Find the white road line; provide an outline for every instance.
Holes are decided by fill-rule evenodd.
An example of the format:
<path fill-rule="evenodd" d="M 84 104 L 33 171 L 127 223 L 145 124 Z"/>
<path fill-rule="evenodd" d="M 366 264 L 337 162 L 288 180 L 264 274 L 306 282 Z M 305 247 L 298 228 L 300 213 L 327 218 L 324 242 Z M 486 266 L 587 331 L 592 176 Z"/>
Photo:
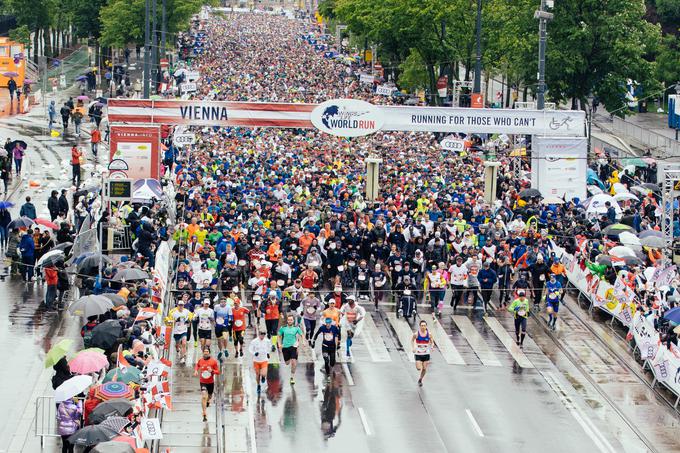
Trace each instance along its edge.
<path fill-rule="evenodd" d="M 367 312 L 362 322 L 363 324 L 362 334 L 358 338 L 364 341 L 373 362 L 387 362 L 392 360 L 381 336 L 372 318 L 371 313 Z"/>
<path fill-rule="evenodd" d="M 350 386 L 354 386 L 356 384 L 355 383 L 351 374 L 349 368 L 346 363 L 342 363 L 342 365 L 343 371 L 347 379 L 348 383 Z"/>
<path fill-rule="evenodd" d="M 484 319 L 489 326 L 520 367 L 525 368 L 534 368 L 534 366 L 531 362 L 517 345 L 510 335 L 502 325 L 497 318 L 487 316 Z"/>
<path fill-rule="evenodd" d="M 444 329 L 438 320 L 433 320 L 428 323 L 428 328 L 432 336 L 432 339 L 444 358 L 447 364 L 462 365 L 466 364 L 463 358 L 460 354 Z M 418 322 L 424 319 L 418 315 Z"/>
<path fill-rule="evenodd" d="M 586 414 L 581 411 L 571 399 L 556 378 L 553 373 L 549 372 L 544 374 L 546 381 L 551 388 L 558 396 L 565 407 L 595 444 L 601 453 L 616 453 L 616 451 L 606 438 L 593 423 Z"/>
<path fill-rule="evenodd" d="M 413 332 L 407 322 L 402 318 L 397 318 L 395 313 L 387 313 L 387 319 L 394 329 L 400 342 L 402 345 L 404 352 L 407 356 L 410 362 L 416 362 L 412 350 L 412 341 Z"/>
<path fill-rule="evenodd" d="M 486 366 L 502 366 L 501 362 L 500 362 L 481 335 L 467 316 L 454 315 L 452 318 L 471 347 L 482 363 Z"/>
<path fill-rule="evenodd" d="M 368 424 L 367 418 L 363 409 L 364 408 L 358 407 L 358 412 L 363 426 L 366 434 L 367 436 L 371 436 L 372 434 Z"/>
<path fill-rule="evenodd" d="M 254 412 L 252 407 L 254 399 L 252 393 L 252 384 L 249 371 L 246 366 L 242 364 L 241 372 L 244 374 L 244 380 L 243 380 L 245 389 L 248 396 L 247 404 L 248 410 L 249 427 L 250 435 L 251 453 L 257 453 L 256 437 L 255 428 Z"/>
<path fill-rule="evenodd" d="M 470 409 L 466 409 L 466 413 L 474 429 L 479 437 L 485 437 L 483 432 L 482 432 L 481 428 L 471 412 Z"/>

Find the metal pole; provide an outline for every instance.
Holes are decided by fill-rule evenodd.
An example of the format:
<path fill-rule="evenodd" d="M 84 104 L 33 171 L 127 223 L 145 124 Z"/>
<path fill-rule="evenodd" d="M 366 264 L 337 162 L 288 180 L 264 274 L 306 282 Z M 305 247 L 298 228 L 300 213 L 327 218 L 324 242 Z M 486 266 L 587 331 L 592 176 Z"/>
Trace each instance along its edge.
<path fill-rule="evenodd" d="M 552 14 L 546 12 L 546 0 L 541 0 L 540 10 L 535 12 L 534 17 L 539 19 L 539 50 L 537 95 L 537 109 L 543 110 L 545 105 L 545 93 L 546 89 L 545 76 L 545 66 L 547 39 L 547 24 L 548 20 L 552 19 Z"/>
<path fill-rule="evenodd" d="M 592 105 L 589 110 L 588 121 L 588 132 L 587 151 L 587 155 L 589 158 L 591 153 L 592 147 L 592 128 L 593 116 L 593 112 Z"/>
<path fill-rule="evenodd" d="M 167 0 L 162 0 L 162 17 L 161 40 L 161 58 L 166 58 L 166 35 L 167 31 L 166 4 Z"/>
<path fill-rule="evenodd" d="M 473 89 L 473 93 L 481 93 L 481 82 L 482 60 L 481 42 L 482 14 L 482 0 L 477 0 L 476 34 L 476 59 L 474 81 Z"/>
<path fill-rule="evenodd" d="M 151 74 L 153 77 L 151 87 L 151 91 L 155 93 L 157 92 L 158 58 L 158 51 L 157 26 L 157 0 L 152 0 L 152 28 L 151 41 L 152 39 L 151 48 L 151 65 L 152 67 Z"/>
<path fill-rule="evenodd" d="M 149 20 L 150 12 L 150 0 L 145 0 L 145 24 L 144 47 L 144 69 L 143 92 L 143 97 L 147 100 L 150 96 L 150 91 L 149 87 L 150 79 L 149 75 L 150 69 L 150 24 Z"/>

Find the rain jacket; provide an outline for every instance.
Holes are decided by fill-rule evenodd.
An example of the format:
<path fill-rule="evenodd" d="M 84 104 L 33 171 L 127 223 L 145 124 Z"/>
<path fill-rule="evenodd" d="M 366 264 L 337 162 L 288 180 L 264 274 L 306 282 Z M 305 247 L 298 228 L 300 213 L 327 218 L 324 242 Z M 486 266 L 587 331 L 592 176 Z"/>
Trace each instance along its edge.
<path fill-rule="evenodd" d="M 34 240 L 32 236 L 28 234 L 24 234 L 21 238 L 19 245 L 19 247 L 22 257 L 32 258 L 35 254 L 35 244 Z"/>
<path fill-rule="evenodd" d="M 82 410 L 80 404 L 74 403 L 72 399 L 70 399 L 60 403 L 57 411 L 57 425 L 58 434 L 62 436 L 66 436 L 74 434 L 79 429 Z"/>

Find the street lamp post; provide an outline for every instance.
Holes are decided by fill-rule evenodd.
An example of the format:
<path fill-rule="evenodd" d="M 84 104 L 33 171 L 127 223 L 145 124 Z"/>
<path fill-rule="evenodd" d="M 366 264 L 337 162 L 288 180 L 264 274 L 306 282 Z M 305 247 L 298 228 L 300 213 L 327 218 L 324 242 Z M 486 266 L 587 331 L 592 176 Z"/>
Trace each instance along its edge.
<path fill-rule="evenodd" d="M 545 78 L 545 66 L 547 39 L 547 22 L 553 19 L 554 15 L 546 11 L 546 7 L 552 7 L 553 3 L 553 0 L 541 0 L 540 9 L 534 12 L 534 18 L 539 20 L 539 51 L 537 95 L 537 109 L 543 110 L 545 105 L 545 93 L 546 89 Z"/>
<path fill-rule="evenodd" d="M 477 0 L 476 34 L 476 56 L 475 71 L 473 89 L 473 93 L 481 93 L 481 82 L 482 60 L 481 42 L 482 14 L 482 0 Z"/>
<path fill-rule="evenodd" d="M 150 0 L 145 0 L 145 33 L 144 37 L 145 41 L 144 50 L 145 48 L 144 59 L 144 74 L 143 97 L 147 99 L 149 98 L 150 84 L 150 18 Z"/>

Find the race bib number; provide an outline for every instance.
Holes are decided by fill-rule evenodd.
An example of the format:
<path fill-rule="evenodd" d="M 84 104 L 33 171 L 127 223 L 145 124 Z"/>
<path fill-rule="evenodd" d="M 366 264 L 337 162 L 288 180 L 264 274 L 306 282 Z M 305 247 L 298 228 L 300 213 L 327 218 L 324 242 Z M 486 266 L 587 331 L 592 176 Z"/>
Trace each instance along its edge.
<path fill-rule="evenodd" d="M 241 320 L 236 320 L 235 322 L 235 326 L 240 327 L 243 325 L 243 321 Z"/>
<path fill-rule="evenodd" d="M 201 376 L 203 379 L 209 379 L 212 375 L 211 371 L 207 370 L 203 370 L 205 371 L 202 371 Z"/>
<path fill-rule="evenodd" d="M 324 340 L 329 342 L 333 340 L 333 335 L 334 334 L 326 332 L 328 333 L 324 333 Z"/>
<path fill-rule="evenodd" d="M 225 321 L 223 317 L 217 317 L 216 320 L 216 324 L 220 325 L 224 325 L 224 321 Z"/>
<path fill-rule="evenodd" d="M 539 280 L 541 281 L 545 281 L 545 275 L 541 274 L 540 276 L 539 274 Z"/>
<path fill-rule="evenodd" d="M 520 310 L 517 312 L 519 316 L 524 317 L 526 315 L 526 311 L 524 310 Z"/>
<path fill-rule="evenodd" d="M 359 281 L 364 281 L 366 280 L 366 276 L 364 275 L 359 275 L 358 278 Z"/>
<path fill-rule="evenodd" d="M 375 283 L 375 286 L 379 288 L 383 286 L 384 284 L 384 282 L 383 281 L 379 281 Z"/>
<path fill-rule="evenodd" d="M 306 310 L 308 314 L 314 314 L 316 312 L 316 308 L 312 306 L 308 306 Z"/>

